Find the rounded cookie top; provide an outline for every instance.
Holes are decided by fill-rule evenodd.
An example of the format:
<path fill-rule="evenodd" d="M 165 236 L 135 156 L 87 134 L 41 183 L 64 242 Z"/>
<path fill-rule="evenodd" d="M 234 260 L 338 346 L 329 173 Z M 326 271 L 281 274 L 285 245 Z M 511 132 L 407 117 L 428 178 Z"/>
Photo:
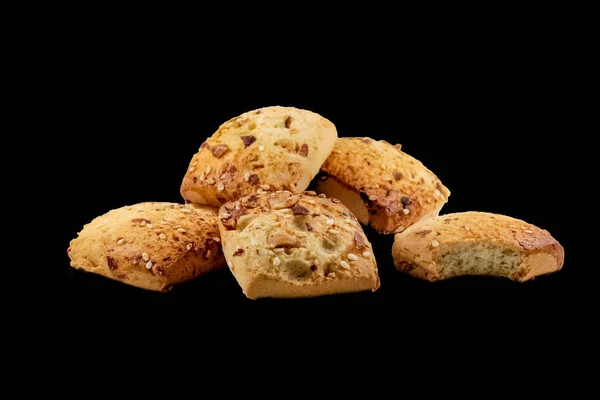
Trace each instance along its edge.
<path fill-rule="evenodd" d="M 135 286 L 151 290 L 166 291 L 173 284 L 185 281 L 225 265 L 220 243 L 216 211 L 208 208 L 195 208 L 178 204 L 154 202 L 148 202 L 116 209 L 96 218 L 84 227 L 76 239 L 72 240 L 68 251 L 72 266 L 105 276 Z"/>
<path fill-rule="evenodd" d="M 369 223 L 377 230 L 384 233 L 399 232 L 428 215 L 437 214 L 450 195 L 450 191 L 444 186 L 435 174 L 428 169 L 418 160 L 403 152 L 399 144 L 393 146 L 385 141 L 378 141 L 368 138 L 338 138 L 333 151 L 321 168 L 322 173 L 320 180 L 326 180 L 331 176 L 354 191 L 358 192 L 367 206 L 369 215 Z"/>
<path fill-rule="evenodd" d="M 245 197 L 221 207 L 219 217 L 225 255 L 232 271 L 249 297 L 247 287 L 251 281 L 261 278 L 279 281 L 296 286 L 318 286 L 337 280 L 364 280 L 370 287 L 362 287 L 358 290 L 376 290 L 379 286 L 376 263 L 371 246 L 366 237 L 359 222 L 345 206 L 335 199 L 328 199 L 313 192 L 294 194 L 286 190 Z"/>
<path fill-rule="evenodd" d="M 288 190 L 295 193 L 299 193 L 306 189 L 333 148 L 337 135 L 335 124 L 315 113 L 291 107 L 273 106 L 247 112 L 221 125 L 215 134 L 204 142 L 197 153 L 192 159 L 182 183 L 181 192 L 186 200 L 194 203 L 218 206 L 242 196 L 270 190 Z"/>

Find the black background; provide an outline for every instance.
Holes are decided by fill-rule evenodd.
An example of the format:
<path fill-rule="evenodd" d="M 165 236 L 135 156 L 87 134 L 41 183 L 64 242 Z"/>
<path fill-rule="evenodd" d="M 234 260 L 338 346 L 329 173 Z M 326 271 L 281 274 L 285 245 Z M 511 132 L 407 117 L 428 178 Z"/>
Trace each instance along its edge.
<path fill-rule="evenodd" d="M 61 222 L 51 236 L 53 258 L 47 270 L 56 284 L 48 298 L 65 314 L 82 316 L 92 308 L 105 311 L 168 310 L 167 314 L 189 309 L 226 314 L 262 310 L 279 318 L 305 315 L 300 321 L 310 327 L 317 323 L 305 313 L 336 313 L 336 321 L 373 324 L 378 315 L 386 315 L 377 321 L 395 324 L 399 320 L 408 328 L 433 321 L 446 327 L 478 322 L 492 329 L 504 326 L 569 324 L 590 293 L 582 289 L 582 266 L 574 261 L 572 226 L 574 206 L 565 185 L 570 169 L 564 167 L 578 138 L 572 128 L 567 80 L 553 44 L 495 35 L 450 41 L 441 36 L 433 41 L 385 43 L 359 39 L 348 47 L 330 39 L 311 43 L 261 40 L 255 46 L 236 42 L 210 50 L 210 40 L 157 40 L 128 33 L 118 37 L 90 36 L 52 56 L 61 72 L 44 77 L 48 88 L 40 99 L 57 106 L 50 118 L 61 133 L 41 139 L 40 147 L 50 142 L 57 148 L 52 154 L 56 171 L 54 209 Z M 441 213 L 477 210 L 504 214 L 525 220 L 551 232 L 565 246 L 566 262 L 562 272 L 521 284 L 494 278 L 466 277 L 433 284 L 417 280 L 394 270 L 391 254 L 392 236 L 380 236 L 366 229 L 376 253 L 382 285 L 377 292 L 298 300 L 247 300 L 227 269 L 175 287 L 169 294 L 147 292 L 70 268 L 66 248 L 85 223 L 108 210 L 144 201 L 182 202 L 178 189 L 190 159 L 201 143 L 225 121 L 246 111 L 270 105 L 284 105 L 312 110 L 335 122 L 339 136 L 366 136 L 404 145 L 402 150 L 424 162 L 453 193 Z"/>

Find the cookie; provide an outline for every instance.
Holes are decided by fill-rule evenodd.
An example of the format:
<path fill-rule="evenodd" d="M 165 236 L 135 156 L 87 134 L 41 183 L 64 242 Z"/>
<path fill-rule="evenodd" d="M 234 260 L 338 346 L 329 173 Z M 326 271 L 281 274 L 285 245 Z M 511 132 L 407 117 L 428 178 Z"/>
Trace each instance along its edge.
<path fill-rule="evenodd" d="M 252 299 L 265 297 L 284 298 L 309 297 L 370 290 L 374 291 L 380 286 L 376 262 L 371 246 L 356 218 L 339 200 L 316 196 L 315 192 L 296 194 L 286 191 L 278 191 L 244 197 L 234 202 L 227 203 L 220 208 L 219 223 L 225 256 L 231 271 L 247 296 Z"/>
<path fill-rule="evenodd" d="M 421 162 L 401 151 L 401 145 L 393 146 L 384 141 L 376 141 L 369 138 L 340 138 L 336 142 L 333 152 L 321 168 L 321 172 L 316 188 L 318 192 L 340 199 L 357 217 L 361 223 L 371 226 L 380 233 L 387 234 L 400 232 L 422 219 L 437 215 L 450 196 L 450 192 L 441 182 L 434 173 L 427 169 Z"/>
<path fill-rule="evenodd" d="M 315 113 L 290 107 L 274 106 L 248 112 L 230 120 L 222 125 L 215 134 L 203 143 L 198 152 L 191 161 L 181 187 L 181 194 L 187 202 L 218 206 L 243 196 L 259 193 L 263 191 L 288 190 L 294 193 L 300 193 L 306 189 L 333 148 L 338 133 L 333 123 Z"/>
<path fill-rule="evenodd" d="M 74 268 L 101 275 L 140 288 L 157 291 L 167 291 L 174 285 L 197 277 L 205 273 L 225 266 L 225 260 L 221 249 L 216 210 L 205 207 L 198 209 L 178 204 L 150 202 L 133 205 L 113 210 L 95 219 L 84 227 L 76 239 L 71 241 L 68 253 Z"/>
<path fill-rule="evenodd" d="M 478 212 L 466 212 L 445 215 L 422 221 L 395 236 L 393 255 L 396 267 L 418 278 L 434 281 L 467 275 L 481 275 L 505 277 L 515 281 L 524 282 L 537 276 L 558 271 L 562 268 L 564 261 L 564 249 L 548 232 L 526 222 L 502 215 Z"/>

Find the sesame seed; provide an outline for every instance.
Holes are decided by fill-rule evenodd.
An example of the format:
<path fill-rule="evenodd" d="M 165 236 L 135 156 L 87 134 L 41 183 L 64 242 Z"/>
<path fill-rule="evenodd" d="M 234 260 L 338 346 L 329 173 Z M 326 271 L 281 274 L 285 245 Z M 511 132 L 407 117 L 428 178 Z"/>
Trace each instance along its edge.
<path fill-rule="evenodd" d="M 194 172 L 196 168 L 194 167 L 190 167 L 189 170 L 189 172 Z"/>
<path fill-rule="evenodd" d="M 523 226 L 521 226 L 521 229 L 524 230 L 529 229 L 527 227 Z"/>
<path fill-rule="evenodd" d="M 193 244 L 190 243 L 186 245 L 186 249 L 189 251 L 192 249 L 193 245 Z"/>
<path fill-rule="evenodd" d="M 250 244 L 252 245 L 250 246 L 256 246 L 258 245 L 258 241 L 256 239 L 252 239 Z"/>
<path fill-rule="evenodd" d="M 230 260 L 228 263 L 228 266 L 230 269 L 233 268 L 233 264 Z"/>
<path fill-rule="evenodd" d="M 187 231 L 185 229 L 180 227 L 180 228 L 177 229 L 179 232 L 184 233 Z"/>
<path fill-rule="evenodd" d="M 368 251 L 364 251 L 362 254 L 365 258 L 370 256 L 372 254 Z"/>
<path fill-rule="evenodd" d="M 282 253 L 286 250 L 283 248 L 277 248 L 273 250 L 275 254 L 276 253 Z"/>
<path fill-rule="evenodd" d="M 271 250 L 266 250 L 266 254 L 270 256 L 274 256 L 276 254 Z"/>
<path fill-rule="evenodd" d="M 270 186 L 265 184 L 260 186 L 261 188 L 262 189 L 266 191 L 270 190 Z"/>
<path fill-rule="evenodd" d="M 211 166 L 208 166 L 205 170 L 206 175 L 208 175 L 211 171 Z"/>
<path fill-rule="evenodd" d="M 435 196 L 438 197 L 442 197 L 442 193 L 437 189 L 435 191 Z"/>
<path fill-rule="evenodd" d="M 341 261 L 340 263 L 341 267 L 348 270 L 350 269 L 350 265 L 345 261 Z"/>
<path fill-rule="evenodd" d="M 259 188 L 257 191 L 257 194 L 264 194 L 265 192 L 265 191 Z"/>
<path fill-rule="evenodd" d="M 373 195 L 370 195 L 369 198 L 370 201 L 374 201 L 377 200 L 377 196 Z"/>
<path fill-rule="evenodd" d="M 160 239 L 165 240 L 166 240 L 166 235 L 163 233 L 162 232 L 159 236 Z"/>
<path fill-rule="evenodd" d="M 332 234 L 338 234 L 339 232 L 339 231 L 335 229 L 331 229 L 328 231 Z"/>
<path fill-rule="evenodd" d="M 244 175 L 244 181 L 248 182 L 250 177 L 250 173 L 248 172 L 247 171 Z"/>
<path fill-rule="evenodd" d="M 204 172 L 202 172 L 199 178 L 201 182 L 205 180 L 205 176 Z"/>
<path fill-rule="evenodd" d="M 404 231 L 405 229 L 405 227 L 404 226 L 401 226 L 397 227 L 394 231 L 394 233 L 400 233 Z"/>
<path fill-rule="evenodd" d="M 124 243 L 124 239 L 122 238 L 120 239 L 119 239 L 117 243 L 118 245 L 122 245 Z"/>
<path fill-rule="evenodd" d="M 105 225 L 102 223 L 95 226 L 98 228 L 99 228 Z"/>
<path fill-rule="evenodd" d="M 468 232 L 469 231 L 472 229 L 468 226 L 465 226 L 465 228 Z"/>
<path fill-rule="evenodd" d="M 142 252 L 142 259 L 145 261 L 149 261 L 150 258 L 149 257 L 148 253 L 144 252 L 143 254 Z"/>
<path fill-rule="evenodd" d="M 258 149 L 260 150 L 258 151 L 262 151 L 261 152 L 265 150 L 265 147 L 262 145 L 260 145 Z"/>
<path fill-rule="evenodd" d="M 164 220 L 161 220 L 159 223 L 163 225 L 166 225 L 168 223 Z"/>
<path fill-rule="evenodd" d="M 211 250 L 208 250 L 205 255 L 206 258 L 209 258 L 212 254 Z"/>
<path fill-rule="evenodd" d="M 347 224 L 352 224 L 352 220 L 348 218 L 346 218 L 345 221 Z"/>
<path fill-rule="evenodd" d="M 215 238 L 211 238 L 216 242 L 219 243 L 220 242 L 220 238 L 216 237 L 213 237 Z"/>
<path fill-rule="evenodd" d="M 343 152 L 340 150 L 335 150 L 336 155 L 337 154 L 341 154 Z"/>
<path fill-rule="evenodd" d="M 433 247 L 437 247 L 439 246 L 439 242 L 437 240 L 433 240 L 431 243 L 431 244 Z"/>
<path fill-rule="evenodd" d="M 219 191 L 223 191 L 225 188 L 224 184 L 221 182 L 220 181 L 217 185 L 218 192 Z"/>
<path fill-rule="evenodd" d="M 403 212 L 406 216 L 407 215 L 410 213 L 410 210 L 406 208 L 406 209 L 403 210 Z"/>
<path fill-rule="evenodd" d="M 197 165 L 197 161 L 193 161 L 191 164 L 191 166 L 196 166 Z"/>
<path fill-rule="evenodd" d="M 341 201 L 337 199 L 333 198 L 332 201 L 332 202 L 337 204 L 341 203 Z"/>
<path fill-rule="evenodd" d="M 207 179 L 207 183 L 210 185 L 214 185 L 215 183 L 215 182 L 214 178 L 210 177 L 212 178 Z"/>
<path fill-rule="evenodd" d="M 273 260 L 273 265 L 276 266 L 280 265 L 281 261 L 279 258 L 280 257 L 275 257 Z"/>
<path fill-rule="evenodd" d="M 146 269 L 150 270 L 152 267 L 152 261 L 148 261 L 146 265 Z"/>
<path fill-rule="evenodd" d="M 145 227 L 152 228 L 153 228 L 153 225 L 149 223 L 145 225 L 147 226 Z"/>
<path fill-rule="evenodd" d="M 182 212 L 187 213 L 191 213 L 192 211 L 188 209 L 185 208 L 181 210 Z"/>
<path fill-rule="evenodd" d="M 329 219 L 326 221 L 326 225 L 330 226 L 334 225 L 335 221 L 333 219 Z"/>
<path fill-rule="evenodd" d="M 146 226 L 147 222 L 146 224 L 146 221 L 142 221 L 141 224 L 141 226 Z"/>
<path fill-rule="evenodd" d="M 354 261 L 358 260 L 358 257 L 355 255 L 351 253 L 349 255 L 348 253 L 348 258 L 349 260 Z"/>
<path fill-rule="evenodd" d="M 317 203 L 313 200 L 308 200 L 308 203 L 312 205 L 316 204 Z"/>
<path fill-rule="evenodd" d="M 288 214 L 283 218 L 287 219 L 291 219 L 295 217 L 291 214 Z"/>
<path fill-rule="evenodd" d="M 526 233 L 530 233 L 529 234 L 535 233 L 531 230 L 528 229 L 523 231 Z"/>
<path fill-rule="evenodd" d="M 228 213 L 224 213 L 219 217 L 222 219 L 227 219 L 231 217 L 232 216 Z"/>

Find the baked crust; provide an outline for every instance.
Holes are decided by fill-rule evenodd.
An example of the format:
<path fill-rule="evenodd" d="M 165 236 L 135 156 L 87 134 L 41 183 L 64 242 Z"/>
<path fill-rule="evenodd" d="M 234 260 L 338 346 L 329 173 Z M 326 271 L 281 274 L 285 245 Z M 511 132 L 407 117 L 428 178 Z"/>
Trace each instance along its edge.
<path fill-rule="evenodd" d="M 403 232 L 396 235 L 392 253 L 397 268 L 419 278 L 434 281 L 462 275 L 481 274 L 475 271 L 461 271 L 459 266 L 448 261 L 445 256 L 452 254 L 464 255 L 474 249 L 484 249 L 497 255 L 490 260 L 481 260 L 481 269 L 488 275 L 499 276 L 522 282 L 532 279 L 536 276 L 558 271 L 562 268 L 564 261 L 564 249 L 548 232 L 521 220 L 501 215 L 481 212 L 465 212 L 445 215 L 419 222 Z M 514 260 L 516 267 L 511 269 L 504 268 L 508 260 Z"/>
<path fill-rule="evenodd" d="M 181 187 L 181 194 L 187 202 L 217 206 L 244 196 L 264 191 L 287 190 L 299 194 L 306 189 L 333 148 L 338 133 L 333 123 L 313 112 L 290 107 L 273 106 L 247 112 L 221 125 L 217 132 L 204 143 L 191 161 Z"/>
<path fill-rule="evenodd" d="M 379 286 L 377 267 L 373 252 L 360 224 L 348 209 L 338 201 L 317 196 L 315 192 L 296 194 L 286 191 L 279 191 L 270 193 L 248 196 L 222 206 L 220 210 L 219 223 L 225 256 L 231 270 L 247 297 L 254 299 L 264 297 L 288 298 L 299 297 L 311 297 L 368 290 L 375 291 Z"/>
<path fill-rule="evenodd" d="M 84 227 L 76 239 L 71 241 L 68 252 L 72 267 L 97 274 L 140 288 L 157 291 L 168 291 L 172 285 L 192 279 L 205 273 L 225 266 L 225 261 L 221 250 L 216 209 L 205 207 L 199 208 L 169 203 L 147 202 L 113 210 L 96 218 Z"/>
<path fill-rule="evenodd" d="M 422 219 L 437 215 L 448 199 L 450 192 L 433 173 L 424 166 L 421 162 L 401 151 L 401 145 L 393 146 L 384 141 L 376 141 L 369 138 L 339 138 L 336 142 L 334 149 L 321 168 L 321 174 L 316 190 L 330 196 L 343 200 L 352 198 L 352 193 L 356 193 L 362 200 L 364 207 L 357 201 L 348 200 L 346 205 L 358 216 L 362 223 L 370 225 L 379 232 L 386 234 L 400 232 Z"/>

